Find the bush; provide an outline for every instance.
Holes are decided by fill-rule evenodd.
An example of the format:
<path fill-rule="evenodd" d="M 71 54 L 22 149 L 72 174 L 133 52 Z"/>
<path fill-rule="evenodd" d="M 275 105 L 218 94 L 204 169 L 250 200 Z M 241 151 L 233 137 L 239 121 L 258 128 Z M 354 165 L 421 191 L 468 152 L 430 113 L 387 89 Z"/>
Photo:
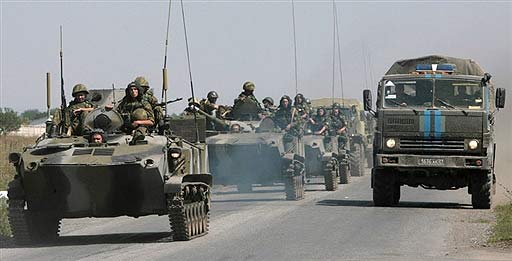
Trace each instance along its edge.
<path fill-rule="evenodd" d="M 21 117 L 19 117 L 15 111 L 9 108 L 0 108 L 0 135 L 3 134 L 5 135 L 9 132 L 18 130 L 20 128 L 22 121 Z"/>
<path fill-rule="evenodd" d="M 507 243 L 512 243 L 512 203 L 496 207 L 495 211 L 496 211 L 497 222 L 494 228 L 494 233 L 491 238 L 491 242 L 496 243 L 500 242 Z"/>

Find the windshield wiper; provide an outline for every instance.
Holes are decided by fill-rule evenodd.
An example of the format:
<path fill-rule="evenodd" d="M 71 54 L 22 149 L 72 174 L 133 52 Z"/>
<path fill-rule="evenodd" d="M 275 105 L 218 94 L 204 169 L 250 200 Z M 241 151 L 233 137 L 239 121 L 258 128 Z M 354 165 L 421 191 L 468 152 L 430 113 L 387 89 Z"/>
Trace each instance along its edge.
<path fill-rule="evenodd" d="M 465 110 L 454 106 L 449 103 L 448 102 L 437 97 L 436 98 L 437 102 L 438 101 L 445 106 L 452 109 L 457 109 L 463 112 L 463 113 L 466 117 L 468 114 Z"/>
<path fill-rule="evenodd" d="M 415 114 L 416 115 L 418 115 L 418 111 L 413 108 L 408 107 L 406 104 L 397 102 L 398 101 L 393 100 L 389 99 L 391 100 L 385 100 L 388 101 L 401 107 L 406 107 L 412 110 Z"/>

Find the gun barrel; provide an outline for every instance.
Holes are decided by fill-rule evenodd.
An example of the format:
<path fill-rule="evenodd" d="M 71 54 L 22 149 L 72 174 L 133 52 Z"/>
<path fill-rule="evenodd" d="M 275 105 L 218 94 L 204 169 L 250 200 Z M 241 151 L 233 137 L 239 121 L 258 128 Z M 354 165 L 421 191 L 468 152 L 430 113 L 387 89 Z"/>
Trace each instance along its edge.
<path fill-rule="evenodd" d="M 220 119 L 209 114 L 198 108 L 197 109 L 196 111 L 200 114 L 204 116 L 209 120 L 213 122 L 216 126 L 220 126 L 222 128 L 228 130 L 230 125 L 224 121 Z"/>

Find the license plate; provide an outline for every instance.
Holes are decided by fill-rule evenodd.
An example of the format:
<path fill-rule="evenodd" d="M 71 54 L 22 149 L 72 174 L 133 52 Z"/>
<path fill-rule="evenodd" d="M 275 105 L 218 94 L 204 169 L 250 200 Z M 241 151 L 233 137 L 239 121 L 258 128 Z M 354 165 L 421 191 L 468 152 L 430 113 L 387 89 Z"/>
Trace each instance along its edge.
<path fill-rule="evenodd" d="M 419 165 L 430 166 L 444 166 L 445 164 L 445 159 L 441 158 L 435 158 L 437 159 L 429 158 L 420 158 L 418 162 Z"/>

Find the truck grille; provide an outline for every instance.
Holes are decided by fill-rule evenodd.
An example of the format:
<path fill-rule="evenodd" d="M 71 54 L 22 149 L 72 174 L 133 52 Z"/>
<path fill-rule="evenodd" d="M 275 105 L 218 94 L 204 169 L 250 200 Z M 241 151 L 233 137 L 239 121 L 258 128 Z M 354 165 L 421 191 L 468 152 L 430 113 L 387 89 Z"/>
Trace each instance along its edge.
<path fill-rule="evenodd" d="M 400 149 L 405 150 L 411 150 L 434 151 L 457 152 L 461 152 L 465 150 L 465 144 L 464 139 L 442 140 L 433 140 L 411 139 L 400 139 Z"/>

